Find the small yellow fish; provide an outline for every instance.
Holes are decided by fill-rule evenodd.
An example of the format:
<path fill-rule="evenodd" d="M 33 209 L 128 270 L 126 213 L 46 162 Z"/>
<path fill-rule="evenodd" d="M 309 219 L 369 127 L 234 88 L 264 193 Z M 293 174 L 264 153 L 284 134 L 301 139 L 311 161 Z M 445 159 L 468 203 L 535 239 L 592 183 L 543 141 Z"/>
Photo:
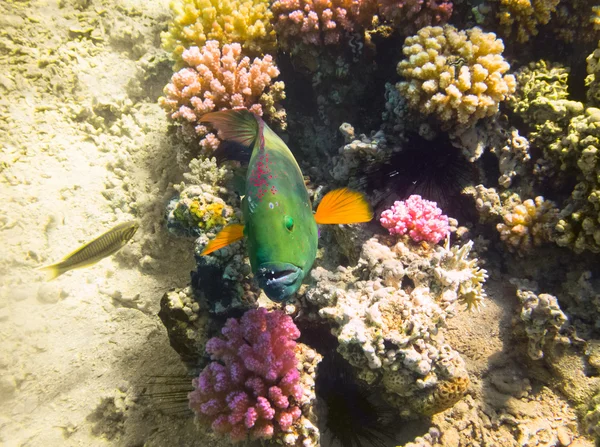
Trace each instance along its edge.
<path fill-rule="evenodd" d="M 79 248 L 66 256 L 60 261 L 50 265 L 39 267 L 38 270 L 42 270 L 48 272 L 47 280 L 51 280 L 70 270 L 86 267 L 94 264 L 102 259 L 115 253 L 125 245 L 134 235 L 139 227 L 139 224 L 135 221 L 129 221 L 117 225 Z"/>

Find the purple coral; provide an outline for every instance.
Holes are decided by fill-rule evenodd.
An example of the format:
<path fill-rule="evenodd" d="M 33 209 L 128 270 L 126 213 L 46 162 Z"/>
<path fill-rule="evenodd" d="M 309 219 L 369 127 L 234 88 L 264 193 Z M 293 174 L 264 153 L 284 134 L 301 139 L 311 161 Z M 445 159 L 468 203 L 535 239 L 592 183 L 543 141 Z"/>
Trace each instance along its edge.
<path fill-rule="evenodd" d="M 416 242 L 425 241 L 436 243 L 445 238 L 449 232 L 448 216 L 442 214 L 442 210 L 438 208 L 435 202 L 422 199 L 420 195 L 412 195 L 405 201 L 396 201 L 392 207 L 381 214 L 380 221 L 383 227 L 388 229 L 389 233 L 402 235 L 407 234 Z"/>
<path fill-rule="evenodd" d="M 194 390 L 188 394 L 190 408 L 195 411 L 199 418 L 210 421 L 214 430 L 219 433 L 228 433 L 233 442 L 245 440 L 248 436 L 252 439 L 270 439 L 278 431 L 288 431 L 292 425 L 301 415 L 299 404 L 304 392 L 300 379 L 295 349 L 300 332 L 290 317 L 278 310 L 270 312 L 263 308 L 247 311 L 240 320 L 229 318 L 221 332 L 225 338 L 211 338 L 205 347 L 213 360 L 193 382 Z"/>

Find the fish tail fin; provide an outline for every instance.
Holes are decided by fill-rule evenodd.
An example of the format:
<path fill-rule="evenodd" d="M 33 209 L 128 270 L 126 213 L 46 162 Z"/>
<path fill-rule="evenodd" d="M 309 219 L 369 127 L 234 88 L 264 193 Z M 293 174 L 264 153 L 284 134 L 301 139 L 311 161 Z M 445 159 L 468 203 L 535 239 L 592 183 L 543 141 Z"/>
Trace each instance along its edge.
<path fill-rule="evenodd" d="M 243 234 L 244 226 L 241 224 L 232 224 L 225 227 L 218 233 L 214 239 L 210 241 L 201 253 L 200 256 L 204 256 L 209 254 L 235 242 L 243 238 Z"/>
<path fill-rule="evenodd" d="M 234 141 L 247 147 L 251 147 L 259 134 L 260 130 L 259 120 L 263 121 L 256 115 L 246 109 L 238 109 L 234 110 L 227 110 L 216 112 L 207 113 L 201 117 L 201 122 L 208 123 L 212 125 L 219 130 L 221 137 L 226 140 Z"/>
<path fill-rule="evenodd" d="M 373 212 L 363 193 L 344 188 L 340 188 L 331 191 L 325 195 L 320 203 L 314 216 L 317 224 L 350 224 L 368 222 L 373 219 Z"/>
<path fill-rule="evenodd" d="M 67 270 L 63 269 L 60 265 L 62 263 L 58 263 L 52 264 L 36 268 L 36 270 L 45 272 L 46 274 L 46 281 L 50 281 L 56 278 L 66 272 Z"/>

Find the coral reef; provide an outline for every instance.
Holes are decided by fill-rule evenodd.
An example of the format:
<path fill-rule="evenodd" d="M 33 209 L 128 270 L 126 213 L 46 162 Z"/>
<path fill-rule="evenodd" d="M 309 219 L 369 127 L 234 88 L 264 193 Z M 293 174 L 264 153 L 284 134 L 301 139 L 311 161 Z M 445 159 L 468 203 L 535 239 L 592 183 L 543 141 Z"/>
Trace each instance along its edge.
<path fill-rule="evenodd" d="M 356 368 L 358 378 L 373 385 L 381 381 L 379 386 L 387 400 L 404 414 L 431 414 L 449 407 L 462 397 L 469 382 L 463 361 L 458 353 L 445 343 L 441 331 L 446 319 L 454 315 L 456 302 L 466 303 L 467 307 L 477 307 L 485 296 L 482 287 L 487 272 L 476 267 L 476 260 L 466 259 L 473 243 L 450 249 L 438 246 L 426 250 L 400 241 L 391 247 L 374 238 L 365 243 L 357 266 L 350 268 L 339 267 L 335 273 L 320 267 L 314 268 L 312 275 L 315 285 L 307 289 L 304 298 L 308 304 L 319 306 L 318 316 L 333 323 L 333 332 L 339 343 L 338 350 L 347 361 Z"/>
<path fill-rule="evenodd" d="M 200 144 L 205 151 L 215 150 L 219 143 L 219 139 L 200 123 L 201 116 L 211 111 L 235 108 L 246 108 L 280 127 L 284 127 L 285 119 L 285 111 L 277 106 L 278 101 L 285 97 L 283 81 L 272 83 L 272 79 L 280 74 L 270 55 L 255 59 L 251 62 L 250 58 L 242 56 L 242 46 L 236 43 L 220 47 L 219 42 L 210 40 L 202 48 L 192 47 L 182 52 L 182 58 L 187 66 L 173 75 L 170 82 L 164 89 L 165 96 L 159 99 L 159 103 L 171 118 L 192 127 L 194 132 L 203 139 Z"/>
<path fill-rule="evenodd" d="M 442 214 L 442 210 L 438 208 L 436 203 L 423 199 L 418 195 L 411 195 L 406 201 L 396 201 L 391 209 L 383 211 L 380 218 L 381 225 L 388 230 L 390 234 L 403 235 L 408 234 L 414 242 L 427 241 L 436 244 L 445 238 L 449 236 L 449 231 L 448 217 Z"/>
<path fill-rule="evenodd" d="M 556 142 L 552 150 L 566 154 L 567 162 L 571 164 L 576 173 L 578 182 L 573 189 L 571 196 L 559 214 L 560 219 L 556 227 L 557 234 L 554 239 L 558 245 L 571 247 L 575 252 L 580 253 L 585 250 L 589 250 L 595 253 L 600 253 L 600 178 L 598 174 L 600 170 L 600 161 L 598 153 L 600 146 L 600 109 L 590 107 L 586 109 L 584 114 L 575 117 L 571 120 L 566 135 Z"/>
<path fill-rule="evenodd" d="M 516 294 L 519 299 L 521 307 L 519 314 L 519 318 L 528 339 L 528 347 L 527 351 L 530 358 L 534 360 L 538 360 L 544 358 L 544 350 L 547 344 L 553 343 L 560 338 L 559 334 L 568 319 L 560 308 L 557 298 L 551 295 L 543 293 L 537 293 L 537 284 L 515 279 L 510 282 L 517 286 L 517 290 Z"/>
<path fill-rule="evenodd" d="M 392 23 L 394 27 L 404 34 L 411 34 L 426 26 L 439 25 L 443 25 L 448 21 L 452 14 L 453 8 L 452 0 L 377 0 L 378 11 L 385 20 Z"/>
<path fill-rule="evenodd" d="M 560 0 L 500 0 L 500 10 L 497 15 L 500 23 L 506 36 L 510 36 L 514 33 L 518 42 L 526 42 L 533 36 L 538 34 L 538 26 L 547 24 L 550 20 L 551 14 L 555 12 Z"/>
<path fill-rule="evenodd" d="M 224 226 L 225 226 L 234 215 L 234 211 L 232 207 L 226 204 L 221 198 L 209 193 L 202 191 L 201 186 L 193 186 L 185 188 L 177 198 L 173 199 L 167 207 L 167 228 L 177 234 L 181 234 L 189 236 L 198 236 L 203 232 L 210 231 L 217 232 Z"/>
<path fill-rule="evenodd" d="M 538 246 L 545 242 L 551 240 L 552 232 L 557 222 L 558 216 L 558 210 L 554 204 L 540 196 L 533 199 L 522 201 L 518 195 L 514 194 L 506 199 L 503 204 L 502 217 L 504 222 L 497 224 L 496 228 L 500 234 L 500 238 L 504 241 L 509 251 L 522 255 L 532 251 L 533 247 Z"/>
<path fill-rule="evenodd" d="M 587 87 L 587 95 L 588 105 L 596 107 L 600 106 L 600 40 L 597 47 L 586 59 L 587 65 L 587 76 L 585 80 L 585 83 Z M 598 8 L 600 11 L 600 6 Z"/>
<path fill-rule="evenodd" d="M 375 8 L 374 2 L 369 0 L 362 1 L 340 0 L 275 0 L 271 6 L 274 17 L 274 25 L 282 45 L 290 47 L 295 41 L 299 40 L 306 44 L 317 45 L 329 45 L 338 43 L 343 36 L 347 36 L 371 24 Z"/>
<path fill-rule="evenodd" d="M 173 289 L 164 294 L 160 303 L 161 308 L 158 314 L 168 332 L 170 344 L 183 360 L 193 367 L 198 364 L 203 354 L 208 337 L 207 331 L 208 317 L 206 313 L 200 310 L 200 304 L 195 298 L 191 287 Z"/>
<path fill-rule="evenodd" d="M 210 40 L 218 41 L 221 45 L 235 43 L 242 45 L 246 54 L 259 55 L 273 51 L 276 46 L 276 35 L 271 24 L 272 16 L 268 0 L 172 0 L 170 5 L 174 18 L 170 21 L 168 31 L 161 33 L 162 45 L 167 51 L 172 52 L 172 56 L 180 67 L 183 51 L 193 46 L 201 47 Z"/>
<path fill-rule="evenodd" d="M 468 128 L 478 120 L 496 113 L 500 102 L 504 100 L 515 91 L 516 83 L 514 76 L 505 73 L 511 68 L 502 56 L 504 45 L 493 33 L 485 33 L 478 27 L 464 31 L 459 31 L 451 25 L 441 27 L 427 27 L 420 29 L 416 35 L 406 39 L 403 48 L 403 53 L 407 58 L 398 63 L 397 72 L 406 79 L 397 84 L 398 91 L 407 99 L 410 106 L 427 115 L 434 115 L 446 126 L 460 125 Z"/>
<path fill-rule="evenodd" d="M 190 406 L 201 420 L 208 420 L 216 432 L 230 435 L 232 442 L 248 439 L 276 439 L 284 445 L 295 445 L 316 446 L 318 442 L 318 430 L 307 418 L 314 397 L 314 372 L 320 356 L 307 347 L 303 348 L 294 341 L 301 335 L 290 317 L 277 310 L 270 312 L 263 308 L 247 311 L 240 320 L 228 319 L 221 332 L 225 338 L 213 338 L 207 342 L 206 349 L 213 360 L 193 382 L 194 390 L 189 395 Z"/>

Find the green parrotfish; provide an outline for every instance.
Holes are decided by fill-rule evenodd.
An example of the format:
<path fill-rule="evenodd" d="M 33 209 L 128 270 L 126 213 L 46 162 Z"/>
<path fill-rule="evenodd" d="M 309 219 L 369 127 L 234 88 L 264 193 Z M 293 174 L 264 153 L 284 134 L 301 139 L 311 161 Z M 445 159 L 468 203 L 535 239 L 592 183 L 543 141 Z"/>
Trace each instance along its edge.
<path fill-rule="evenodd" d="M 210 124 L 219 130 L 222 139 L 234 142 L 252 151 L 249 162 L 242 202 L 243 224 L 232 224 L 227 226 L 209 243 L 201 254 L 206 255 L 245 237 L 252 270 L 259 285 L 271 300 L 279 302 L 285 301 L 299 289 L 304 278 L 311 269 L 317 254 L 318 240 L 318 224 L 347 224 L 367 222 L 372 219 L 373 213 L 363 194 L 345 188 L 334 190 L 324 196 L 315 214 L 314 213 L 302 173 L 292 153 L 280 137 L 258 116 L 246 109 L 215 112 L 204 115 L 202 121 Z"/>

